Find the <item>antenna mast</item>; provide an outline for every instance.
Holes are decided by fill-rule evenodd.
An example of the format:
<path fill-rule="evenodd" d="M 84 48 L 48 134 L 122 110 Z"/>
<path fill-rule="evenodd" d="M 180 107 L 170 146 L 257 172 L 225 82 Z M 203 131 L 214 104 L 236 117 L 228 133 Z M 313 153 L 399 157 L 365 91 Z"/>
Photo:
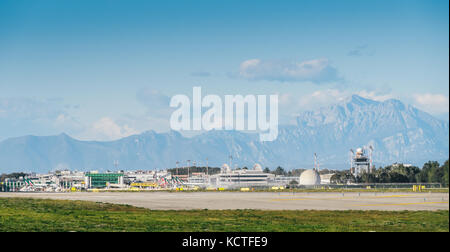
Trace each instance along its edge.
<path fill-rule="evenodd" d="M 354 174 L 352 173 L 354 173 L 353 168 L 353 159 L 354 153 L 353 149 L 350 149 L 349 156 L 350 154 L 350 173 Z"/>
<path fill-rule="evenodd" d="M 188 168 L 187 166 L 188 170 L 188 172 L 187 173 L 189 174 L 187 174 L 189 179 L 190 171 L 190 160 L 187 160 Z"/>
<path fill-rule="evenodd" d="M 208 158 L 206 158 L 206 172 L 207 176 L 209 176 L 208 169 Z"/>
<path fill-rule="evenodd" d="M 315 152 L 314 154 L 314 170 L 318 171 L 317 170 L 317 156 Z"/>

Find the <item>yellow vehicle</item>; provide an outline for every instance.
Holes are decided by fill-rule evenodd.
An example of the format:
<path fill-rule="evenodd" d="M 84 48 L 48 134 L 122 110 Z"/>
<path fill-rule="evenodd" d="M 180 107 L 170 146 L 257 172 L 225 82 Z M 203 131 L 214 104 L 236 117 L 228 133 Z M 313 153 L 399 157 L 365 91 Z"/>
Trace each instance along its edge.
<path fill-rule="evenodd" d="M 140 182 L 134 182 L 136 183 L 131 183 L 131 187 L 139 187 L 143 188 L 150 187 L 154 188 L 158 186 L 157 185 L 156 183 Z"/>

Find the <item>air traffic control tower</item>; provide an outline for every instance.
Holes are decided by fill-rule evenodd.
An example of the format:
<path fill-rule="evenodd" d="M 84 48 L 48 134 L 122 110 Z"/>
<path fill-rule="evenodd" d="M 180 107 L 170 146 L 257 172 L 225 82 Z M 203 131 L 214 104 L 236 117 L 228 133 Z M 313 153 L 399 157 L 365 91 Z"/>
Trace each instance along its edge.
<path fill-rule="evenodd" d="M 369 147 L 370 153 L 368 157 L 364 148 L 359 148 L 356 150 L 356 154 L 353 150 L 349 150 L 351 151 L 351 167 L 350 171 L 355 177 L 361 174 L 362 173 L 368 173 L 372 172 L 373 167 L 372 166 L 372 153 L 373 149 L 372 146 Z"/>

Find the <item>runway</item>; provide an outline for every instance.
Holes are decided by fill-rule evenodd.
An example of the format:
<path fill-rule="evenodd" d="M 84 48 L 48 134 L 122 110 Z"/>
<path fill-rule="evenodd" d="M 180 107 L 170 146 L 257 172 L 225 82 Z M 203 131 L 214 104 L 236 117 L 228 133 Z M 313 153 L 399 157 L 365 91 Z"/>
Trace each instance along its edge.
<path fill-rule="evenodd" d="M 96 192 L 46 193 L 21 193 L 0 193 L 0 197 L 16 197 L 39 198 L 66 200 L 80 200 L 120 204 L 125 204 L 157 210 L 218 209 L 251 209 L 274 210 L 384 210 L 388 211 L 397 210 L 449 210 L 449 193 L 389 193 L 359 192 L 345 193 L 311 192 L 307 193 L 265 192 Z"/>

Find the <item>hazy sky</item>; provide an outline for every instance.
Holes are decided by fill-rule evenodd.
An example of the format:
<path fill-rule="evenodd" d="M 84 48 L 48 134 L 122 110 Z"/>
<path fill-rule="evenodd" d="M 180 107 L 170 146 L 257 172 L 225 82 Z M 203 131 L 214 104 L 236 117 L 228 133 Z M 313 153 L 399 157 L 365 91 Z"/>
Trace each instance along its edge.
<path fill-rule="evenodd" d="M 0 5 L 0 139 L 30 134 L 47 135 L 65 132 L 77 138 L 102 140 L 113 139 L 147 130 L 166 131 L 170 111 L 166 108 L 170 97 L 176 94 L 192 94 L 192 86 L 201 86 L 205 94 L 279 94 L 281 105 L 291 114 L 335 102 L 352 94 L 379 100 L 397 98 L 448 121 L 449 81 L 449 4 L 448 0 L 363 1 L 359 0 L 245 1 L 127 1 L 1 0 Z"/>

